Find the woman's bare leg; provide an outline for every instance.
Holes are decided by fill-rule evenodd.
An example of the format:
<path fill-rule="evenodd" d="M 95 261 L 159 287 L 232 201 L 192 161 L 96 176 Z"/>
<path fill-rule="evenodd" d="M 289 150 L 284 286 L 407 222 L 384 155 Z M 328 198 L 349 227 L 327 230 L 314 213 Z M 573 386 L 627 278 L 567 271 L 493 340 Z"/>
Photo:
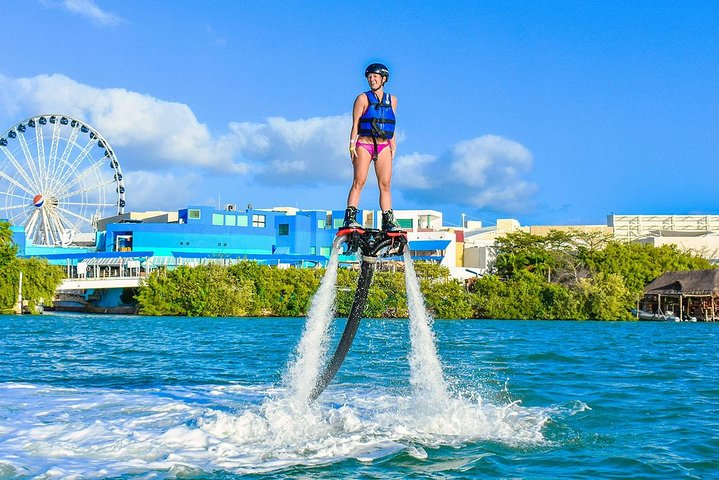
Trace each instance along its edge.
<path fill-rule="evenodd" d="M 362 190 L 366 182 L 371 161 L 371 154 L 361 147 L 357 147 L 357 155 L 353 161 L 353 165 L 354 175 L 353 182 L 348 195 L 347 206 L 351 206 L 358 207 Z"/>
<path fill-rule="evenodd" d="M 385 148 L 378 156 L 378 158 L 375 162 L 375 172 L 377 177 L 380 196 L 379 201 L 381 210 L 384 212 L 392 208 L 391 187 L 392 165 L 392 157 L 390 148 Z"/>

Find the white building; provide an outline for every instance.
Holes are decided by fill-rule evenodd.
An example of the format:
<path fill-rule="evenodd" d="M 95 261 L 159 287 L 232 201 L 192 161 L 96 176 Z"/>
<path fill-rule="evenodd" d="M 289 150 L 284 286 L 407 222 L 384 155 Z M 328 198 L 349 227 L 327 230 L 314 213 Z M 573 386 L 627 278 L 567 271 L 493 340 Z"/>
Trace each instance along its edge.
<path fill-rule="evenodd" d="M 463 258 L 462 264 L 465 271 L 464 277 L 468 276 L 481 275 L 486 274 L 493 264 L 496 258 L 495 245 L 496 239 L 510 233 L 519 232 L 517 231 L 529 232 L 529 227 L 522 227 L 517 219 L 498 219 L 496 225 L 493 226 L 483 227 L 481 222 L 471 221 L 467 222 L 466 229 L 464 233 Z"/>
<path fill-rule="evenodd" d="M 609 215 L 607 224 L 612 227 L 615 238 L 656 246 L 671 244 L 675 245 L 680 249 L 689 251 L 715 263 L 719 263 L 719 215 Z"/>
<path fill-rule="evenodd" d="M 432 210 L 394 210 L 395 219 L 401 228 L 407 232 L 409 248 L 413 257 L 419 259 L 434 261 L 450 269 L 451 274 L 456 277 L 458 249 L 457 235 L 453 229 L 449 229 L 443 226 L 443 212 Z M 373 224 L 375 228 L 381 228 L 381 211 L 367 212 L 374 217 L 364 224 Z"/>

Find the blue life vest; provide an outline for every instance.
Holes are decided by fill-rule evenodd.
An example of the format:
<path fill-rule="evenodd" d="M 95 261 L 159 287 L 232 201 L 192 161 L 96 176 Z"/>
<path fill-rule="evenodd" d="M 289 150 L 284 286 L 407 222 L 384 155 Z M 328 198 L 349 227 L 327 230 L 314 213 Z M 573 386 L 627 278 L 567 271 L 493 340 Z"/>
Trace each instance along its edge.
<path fill-rule="evenodd" d="M 383 139 L 392 139 L 395 129 L 395 115 L 392 106 L 391 95 L 385 92 L 381 102 L 372 90 L 365 92 L 370 104 L 364 114 L 360 117 L 359 124 L 359 136 Z"/>

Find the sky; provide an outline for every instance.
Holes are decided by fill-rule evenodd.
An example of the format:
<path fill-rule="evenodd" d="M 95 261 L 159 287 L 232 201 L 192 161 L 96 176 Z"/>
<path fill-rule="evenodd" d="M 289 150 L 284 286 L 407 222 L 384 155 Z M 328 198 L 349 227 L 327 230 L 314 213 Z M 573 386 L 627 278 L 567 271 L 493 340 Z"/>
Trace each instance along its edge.
<path fill-rule="evenodd" d="M 462 217 L 492 225 L 499 218 L 514 218 L 524 225 L 606 224 L 609 214 L 719 214 L 717 165 L 719 146 L 719 0 L 651 1 L 367 1 L 363 2 L 271 1 L 30 0 L 3 4 L 3 26 L 0 30 L 0 131 L 5 132 L 29 116 L 60 112 L 85 121 L 103 135 L 118 156 L 125 178 L 127 210 L 173 210 L 192 205 L 222 205 L 333 210 L 344 209 L 352 173 L 348 149 L 352 101 L 368 87 L 363 74 L 368 63 L 383 62 L 391 71 L 386 90 L 397 97 L 398 145 L 393 167 L 393 208 L 442 210 L 446 225 L 460 225 Z M 372 170 L 358 207 L 378 209 L 378 191 Z"/>

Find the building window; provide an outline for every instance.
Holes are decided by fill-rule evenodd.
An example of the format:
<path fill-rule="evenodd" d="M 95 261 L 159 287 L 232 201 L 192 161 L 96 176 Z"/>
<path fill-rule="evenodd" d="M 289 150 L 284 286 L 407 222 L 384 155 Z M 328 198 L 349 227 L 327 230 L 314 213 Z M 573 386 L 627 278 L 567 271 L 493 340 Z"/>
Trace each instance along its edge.
<path fill-rule="evenodd" d="M 244 215 L 241 215 L 237 217 L 237 226 L 242 227 L 247 227 L 248 225 L 248 217 Z"/>
<path fill-rule="evenodd" d="M 320 247 L 320 255 L 329 257 L 331 253 L 331 247 Z"/>
<path fill-rule="evenodd" d="M 119 252 L 128 251 L 132 251 L 133 239 L 132 234 L 117 234 L 115 240 L 115 250 Z"/>
<path fill-rule="evenodd" d="M 289 234 L 289 224 L 279 224 L 278 228 L 279 230 L 278 232 L 279 236 L 288 236 Z"/>
<path fill-rule="evenodd" d="M 260 228 L 264 228 L 266 225 L 266 215 L 254 214 L 252 216 L 252 226 L 255 227 Z"/>
<path fill-rule="evenodd" d="M 310 253 L 311 255 L 315 255 L 316 254 L 316 250 L 317 250 L 315 246 L 312 246 L 310 249 Z"/>
<path fill-rule="evenodd" d="M 188 212 L 188 218 L 192 220 L 200 219 L 201 215 L 201 211 L 198 209 L 190 209 Z"/>
<path fill-rule="evenodd" d="M 337 219 L 333 219 L 333 228 L 336 229 L 337 229 L 343 226 L 344 222 L 345 221 L 341 218 Z"/>
<path fill-rule="evenodd" d="M 402 229 L 413 229 L 413 219 L 397 219 L 397 222 Z"/>
<path fill-rule="evenodd" d="M 234 215 L 225 215 L 225 225 L 228 226 L 234 226 L 236 225 L 237 217 Z"/>
<path fill-rule="evenodd" d="M 213 214 L 212 217 L 212 224 L 215 225 L 223 225 L 224 221 L 224 215 L 222 214 Z"/>
<path fill-rule="evenodd" d="M 320 229 L 325 229 L 326 227 L 326 220 L 322 219 L 321 219 L 317 221 L 317 228 Z"/>

